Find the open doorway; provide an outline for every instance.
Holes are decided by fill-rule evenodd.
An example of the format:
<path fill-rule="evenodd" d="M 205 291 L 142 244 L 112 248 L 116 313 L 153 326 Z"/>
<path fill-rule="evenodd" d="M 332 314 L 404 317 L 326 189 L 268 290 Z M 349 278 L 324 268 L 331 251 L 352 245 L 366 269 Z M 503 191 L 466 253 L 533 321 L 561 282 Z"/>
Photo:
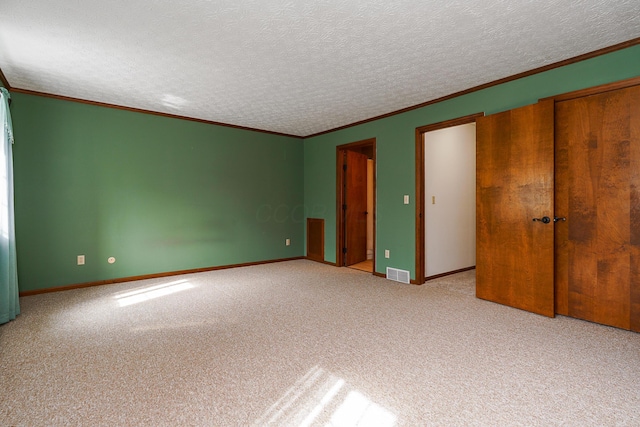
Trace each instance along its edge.
<path fill-rule="evenodd" d="M 375 269 L 375 158 L 375 139 L 369 139 L 336 147 L 336 182 L 337 236 L 336 265 L 345 266 L 373 273 Z"/>
<path fill-rule="evenodd" d="M 476 119 L 485 115 L 480 113 L 422 127 L 416 129 L 416 284 L 422 284 L 426 280 L 471 269 L 475 267 L 467 264 L 469 258 L 475 260 L 475 234 L 471 238 L 471 253 L 466 256 L 455 247 L 456 241 L 469 240 L 468 236 L 475 231 L 475 213 L 471 212 L 473 216 L 470 223 L 463 227 L 454 224 L 447 228 L 454 231 L 456 238 L 444 235 L 447 229 L 442 223 L 438 224 L 428 220 L 426 214 L 431 214 L 431 221 L 440 217 L 447 221 L 454 220 L 457 214 L 461 212 L 469 213 L 469 207 L 462 209 L 458 207 L 440 203 L 446 201 L 453 193 L 457 193 L 457 199 L 470 199 L 470 194 L 460 194 L 454 182 L 444 182 L 448 178 L 428 177 L 425 171 L 425 152 L 429 147 L 429 143 L 425 141 L 425 135 L 430 133 L 435 137 L 441 130 L 475 123 Z M 467 171 L 472 179 L 472 200 L 475 201 L 475 167 L 471 165 L 471 170 Z M 429 155 L 438 155 L 438 150 L 444 147 L 450 151 L 446 146 L 446 139 L 433 138 L 441 140 L 435 142 L 440 148 L 435 148 Z M 432 268 L 427 269 L 428 246 L 432 248 L 430 252 L 433 257 Z M 435 184 L 427 197 L 426 192 L 430 178 L 430 183 Z M 432 228 L 431 236 L 427 235 L 427 228 L 429 224 Z M 457 263 L 461 263 L 462 267 L 450 267 Z M 454 181 L 459 178 L 454 174 L 450 181 Z M 469 232 L 461 236 L 465 228 Z M 427 245 L 427 239 L 431 239 L 431 245 Z M 436 164 L 443 159 L 429 159 L 435 160 Z M 430 209 L 428 213 L 426 207 L 428 202 Z M 451 254 L 455 255 L 453 265 Z M 472 141 L 474 151 L 476 141 Z M 450 248 L 448 253 L 445 247 Z M 475 202 L 471 205 L 475 207 Z"/>
<path fill-rule="evenodd" d="M 425 179 L 425 271 L 426 280 L 471 269 L 476 265 L 476 122 L 445 128 L 424 133 Z"/>

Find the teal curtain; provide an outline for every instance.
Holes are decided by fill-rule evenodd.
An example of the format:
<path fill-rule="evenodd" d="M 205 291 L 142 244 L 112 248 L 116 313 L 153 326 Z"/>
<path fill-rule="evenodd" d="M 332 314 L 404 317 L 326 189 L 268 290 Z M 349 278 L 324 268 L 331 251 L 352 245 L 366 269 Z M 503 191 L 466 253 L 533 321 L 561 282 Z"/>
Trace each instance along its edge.
<path fill-rule="evenodd" d="M 5 89 L 0 87 L 0 221 L 0 324 L 13 320 L 20 313 L 18 284 L 14 218 L 13 164 L 12 146 L 13 142 L 13 132 L 9 106 L 10 93 Z"/>

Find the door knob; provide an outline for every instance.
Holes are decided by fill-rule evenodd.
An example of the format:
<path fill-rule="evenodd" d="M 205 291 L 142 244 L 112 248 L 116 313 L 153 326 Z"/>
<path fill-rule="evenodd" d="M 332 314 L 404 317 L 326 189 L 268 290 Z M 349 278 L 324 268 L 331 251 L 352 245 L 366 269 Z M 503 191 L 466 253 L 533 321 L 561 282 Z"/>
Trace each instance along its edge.
<path fill-rule="evenodd" d="M 533 218 L 533 221 L 539 221 L 545 224 L 547 224 L 551 222 L 551 219 L 547 216 L 545 216 L 541 218 Z"/>
<path fill-rule="evenodd" d="M 554 223 L 560 221 L 566 221 L 566 217 L 555 217 L 554 215 L 554 220 L 553 218 Z"/>

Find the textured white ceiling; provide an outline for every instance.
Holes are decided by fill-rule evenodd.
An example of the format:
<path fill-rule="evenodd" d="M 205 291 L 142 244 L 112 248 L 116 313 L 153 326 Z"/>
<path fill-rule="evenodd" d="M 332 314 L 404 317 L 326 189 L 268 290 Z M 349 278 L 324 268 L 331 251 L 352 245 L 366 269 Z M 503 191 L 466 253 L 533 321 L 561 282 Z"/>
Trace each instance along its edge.
<path fill-rule="evenodd" d="M 303 136 L 327 130 L 411 106 L 478 85 L 626 41 L 640 36 L 640 0 L 328 0 L 318 1 L 284 0 L 4 0 L 0 1 L 0 67 L 12 87 Z"/>

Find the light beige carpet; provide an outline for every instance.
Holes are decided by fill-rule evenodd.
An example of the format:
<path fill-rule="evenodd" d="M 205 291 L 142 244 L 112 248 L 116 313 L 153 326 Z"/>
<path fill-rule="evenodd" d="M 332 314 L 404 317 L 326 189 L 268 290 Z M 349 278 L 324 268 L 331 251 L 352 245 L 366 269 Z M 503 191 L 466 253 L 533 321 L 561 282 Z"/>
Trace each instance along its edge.
<path fill-rule="evenodd" d="M 0 425 L 41 426 L 178 426 L 507 426 L 640 426 L 640 335 L 565 317 L 550 319 L 474 298 L 473 271 L 447 277 L 419 286 L 399 284 L 362 272 L 302 260 L 85 289 L 21 298 L 22 313 L 16 321 L 0 326 Z"/>

